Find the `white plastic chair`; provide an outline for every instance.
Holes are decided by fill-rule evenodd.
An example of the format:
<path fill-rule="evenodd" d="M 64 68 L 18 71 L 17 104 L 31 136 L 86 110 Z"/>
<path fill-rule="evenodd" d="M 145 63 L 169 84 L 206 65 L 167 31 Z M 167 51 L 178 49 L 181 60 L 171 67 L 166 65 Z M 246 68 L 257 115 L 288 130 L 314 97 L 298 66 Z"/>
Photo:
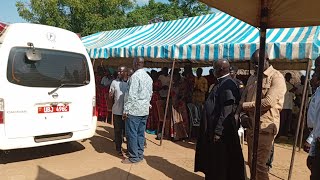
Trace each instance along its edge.
<path fill-rule="evenodd" d="M 238 131 L 238 134 L 240 139 L 241 147 L 243 145 L 244 141 L 244 129 L 241 125 Z"/>

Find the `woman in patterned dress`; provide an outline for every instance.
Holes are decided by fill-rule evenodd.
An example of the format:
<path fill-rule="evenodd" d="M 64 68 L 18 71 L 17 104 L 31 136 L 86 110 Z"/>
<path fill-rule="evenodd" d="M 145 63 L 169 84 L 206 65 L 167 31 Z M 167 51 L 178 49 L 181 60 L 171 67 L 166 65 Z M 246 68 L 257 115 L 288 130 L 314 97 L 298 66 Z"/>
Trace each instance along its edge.
<path fill-rule="evenodd" d="M 151 107 L 149 115 L 147 122 L 147 132 L 153 134 L 157 132 L 154 132 L 157 128 L 159 120 L 158 112 L 157 107 L 157 101 L 162 99 L 161 98 L 159 92 L 161 90 L 162 86 L 161 82 L 158 78 L 158 72 L 154 70 L 152 70 L 151 73 L 151 77 L 153 80 L 153 92 L 151 100 Z"/>
<path fill-rule="evenodd" d="M 183 84 L 181 81 L 181 77 L 179 73 L 175 73 L 174 75 L 172 88 L 171 91 L 171 99 L 170 103 L 171 105 L 169 110 L 171 110 L 170 115 L 171 113 L 170 134 L 172 139 L 176 141 L 177 140 L 179 140 L 184 139 L 188 137 L 188 128 L 189 120 L 187 112 L 186 104 L 184 100 L 183 88 Z"/>
<path fill-rule="evenodd" d="M 105 100 L 105 95 L 103 89 L 103 85 L 102 87 L 101 82 L 104 76 L 104 70 L 102 66 L 99 66 L 97 71 L 95 75 L 96 89 L 96 104 L 98 115 L 98 120 L 100 121 L 104 121 L 103 116 L 106 117 L 105 114 L 105 103 L 104 103 L 106 99 Z"/>

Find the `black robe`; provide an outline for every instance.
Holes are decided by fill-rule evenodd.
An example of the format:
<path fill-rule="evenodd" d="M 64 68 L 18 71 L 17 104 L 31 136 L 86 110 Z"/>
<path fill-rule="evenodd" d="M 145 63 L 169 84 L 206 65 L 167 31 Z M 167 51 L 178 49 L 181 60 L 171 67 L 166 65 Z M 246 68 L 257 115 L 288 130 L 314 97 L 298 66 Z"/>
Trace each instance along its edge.
<path fill-rule="evenodd" d="M 209 95 L 205 103 L 200 124 L 200 134 L 197 143 L 195 159 L 195 172 L 199 171 L 205 173 L 206 179 L 219 180 L 244 180 L 244 160 L 238 134 L 238 128 L 234 117 L 234 113 L 240 101 L 240 94 L 239 89 L 235 81 L 229 76 L 219 80 L 219 83 L 215 86 Z M 221 137 L 219 141 L 214 143 L 212 138 L 215 134 Z"/>

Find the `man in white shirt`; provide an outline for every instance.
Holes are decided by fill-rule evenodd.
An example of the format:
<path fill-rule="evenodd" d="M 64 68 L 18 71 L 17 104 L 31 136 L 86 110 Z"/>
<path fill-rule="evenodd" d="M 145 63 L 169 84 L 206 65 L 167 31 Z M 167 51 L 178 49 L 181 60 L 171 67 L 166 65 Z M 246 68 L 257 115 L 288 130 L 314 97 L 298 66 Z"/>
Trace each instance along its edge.
<path fill-rule="evenodd" d="M 114 100 L 112 111 L 114 119 L 114 135 L 115 139 L 116 151 L 119 153 L 117 154 L 121 156 L 123 155 L 122 150 L 122 144 L 123 136 L 125 129 L 125 123 L 123 119 L 122 118 L 123 113 L 124 101 L 125 92 L 126 92 L 128 88 L 128 82 L 127 84 L 128 76 L 127 67 L 119 67 L 118 70 L 118 78 L 112 81 L 109 92 L 109 98 Z"/>

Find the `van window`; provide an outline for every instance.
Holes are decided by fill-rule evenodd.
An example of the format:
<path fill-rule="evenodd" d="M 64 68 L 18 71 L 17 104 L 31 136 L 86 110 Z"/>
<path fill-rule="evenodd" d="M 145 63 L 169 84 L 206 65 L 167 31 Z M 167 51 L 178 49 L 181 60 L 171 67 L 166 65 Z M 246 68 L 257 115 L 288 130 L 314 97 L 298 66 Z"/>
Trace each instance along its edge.
<path fill-rule="evenodd" d="M 10 52 L 7 69 L 7 78 L 9 82 L 19 85 L 23 86 L 32 87 L 57 87 L 64 83 L 69 83 L 86 84 L 90 81 L 90 77 L 88 64 L 85 56 L 81 54 L 69 52 L 52 50 L 46 49 L 41 49 L 37 48 L 41 53 L 42 59 L 38 61 L 29 61 L 26 57 L 25 52 L 31 48 L 25 47 L 13 47 Z"/>

